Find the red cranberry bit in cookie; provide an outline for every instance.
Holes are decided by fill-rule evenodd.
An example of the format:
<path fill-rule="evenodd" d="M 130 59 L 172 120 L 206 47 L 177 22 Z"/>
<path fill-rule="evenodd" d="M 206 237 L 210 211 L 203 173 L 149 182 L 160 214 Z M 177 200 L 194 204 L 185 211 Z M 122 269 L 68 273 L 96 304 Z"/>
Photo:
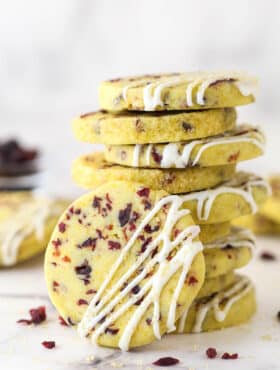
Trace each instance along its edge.
<path fill-rule="evenodd" d="M 119 215 L 118 216 L 119 222 L 121 227 L 125 226 L 128 222 L 129 221 L 132 209 L 132 204 L 130 203 L 128 203 L 125 209 L 119 211 Z"/>
<path fill-rule="evenodd" d="M 91 294 L 95 294 L 98 292 L 94 289 L 90 289 L 86 291 L 87 296 L 88 295 Z"/>
<path fill-rule="evenodd" d="M 65 262 L 70 263 L 71 263 L 71 258 L 66 255 L 61 259 Z"/>
<path fill-rule="evenodd" d="M 150 193 L 150 189 L 148 188 L 143 188 L 137 191 L 137 195 L 141 197 L 148 197 Z"/>
<path fill-rule="evenodd" d="M 162 367 L 166 367 L 176 365 L 180 362 L 178 359 L 170 357 L 164 357 L 157 360 L 158 361 L 153 362 L 153 365 Z"/>
<path fill-rule="evenodd" d="M 37 308 L 33 308 L 29 310 L 29 314 L 30 314 L 31 318 L 30 320 L 26 319 L 21 319 L 17 321 L 17 323 L 21 323 L 27 325 L 33 324 L 37 325 L 41 323 L 46 320 L 46 311 L 45 306 L 40 306 Z"/>
<path fill-rule="evenodd" d="M 217 356 L 217 352 L 215 348 L 211 347 L 209 347 L 206 351 L 206 356 L 211 359 L 216 358 Z"/>
<path fill-rule="evenodd" d="M 85 240 L 85 241 L 78 245 L 78 248 L 82 249 L 85 248 L 91 248 L 91 249 L 93 252 L 96 246 L 97 238 L 95 238 L 89 237 L 89 238 Z"/>
<path fill-rule="evenodd" d="M 116 335 L 119 331 L 119 329 L 115 328 L 111 328 L 109 327 L 105 329 L 105 333 L 107 334 L 108 333 L 112 335 Z"/>
<path fill-rule="evenodd" d="M 56 344 L 55 345 L 55 341 L 44 341 L 41 343 L 45 348 L 49 349 L 53 349 L 54 348 Z"/>
<path fill-rule="evenodd" d="M 60 232 L 63 233 L 65 232 L 66 228 L 66 224 L 62 222 L 60 222 L 58 226 Z"/>
<path fill-rule="evenodd" d="M 227 352 L 225 352 L 222 356 L 221 358 L 226 360 L 231 359 L 238 359 L 238 355 L 237 353 L 231 354 L 230 354 Z"/>
<path fill-rule="evenodd" d="M 162 156 L 158 153 L 154 147 L 153 148 L 153 149 L 151 153 L 153 159 L 156 163 L 160 164 L 162 160 Z"/>
<path fill-rule="evenodd" d="M 110 251 L 111 250 L 117 250 L 121 249 L 121 244 L 118 242 L 109 240 L 108 243 Z"/>
<path fill-rule="evenodd" d="M 57 239 L 52 241 L 53 246 L 57 248 L 57 247 L 61 246 L 62 243 L 60 239 L 58 237 Z"/>
<path fill-rule="evenodd" d="M 193 126 L 190 124 L 184 121 L 183 120 L 182 125 L 183 129 L 187 132 L 191 131 L 193 130 Z"/>
<path fill-rule="evenodd" d="M 261 253 L 260 258 L 267 261 L 273 261 L 277 259 L 275 255 L 269 252 L 264 251 L 264 252 Z"/>
<path fill-rule="evenodd" d="M 188 285 L 193 285 L 197 283 L 198 281 L 196 277 L 192 275 L 191 275 L 188 280 Z"/>
<path fill-rule="evenodd" d="M 88 302 L 84 299 L 79 299 L 77 302 L 77 304 L 78 306 L 83 305 L 88 305 Z"/>

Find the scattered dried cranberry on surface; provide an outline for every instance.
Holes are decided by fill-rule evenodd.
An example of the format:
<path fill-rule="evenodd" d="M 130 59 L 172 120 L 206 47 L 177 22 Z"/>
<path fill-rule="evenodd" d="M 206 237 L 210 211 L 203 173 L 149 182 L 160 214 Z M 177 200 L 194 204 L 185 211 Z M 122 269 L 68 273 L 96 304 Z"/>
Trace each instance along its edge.
<path fill-rule="evenodd" d="M 55 345 L 55 341 L 44 341 L 41 343 L 45 348 L 49 349 L 53 349 L 54 348 L 56 344 Z"/>
<path fill-rule="evenodd" d="M 111 250 L 117 250 L 121 248 L 121 244 L 118 242 L 113 241 L 109 240 L 108 243 L 110 251 Z"/>
<path fill-rule="evenodd" d="M 153 362 L 153 365 L 157 366 L 166 367 L 175 365 L 179 363 L 180 361 L 178 359 L 170 357 L 164 357 L 157 360 L 158 361 Z"/>
<path fill-rule="evenodd" d="M 128 203 L 125 209 L 119 211 L 119 215 L 118 216 L 119 222 L 121 227 L 125 226 L 128 222 L 129 221 L 132 209 L 132 204 L 130 203 Z"/>
<path fill-rule="evenodd" d="M 31 319 L 21 319 L 16 322 L 18 323 L 28 325 L 33 324 L 37 325 L 41 323 L 46 320 L 46 311 L 45 306 L 39 306 L 38 308 L 34 308 L 29 310 L 29 313 L 31 317 Z"/>
<path fill-rule="evenodd" d="M 66 228 L 66 224 L 62 222 L 60 222 L 58 226 L 60 232 L 63 233 L 65 232 Z"/>
<path fill-rule="evenodd" d="M 206 354 L 208 358 L 212 359 L 217 357 L 217 352 L 215 348 L 211 347 L 210 347 L 206 350 Z"/>
<path fill-rule="evenodd" d="M 278 311 L 277 316 L 278 321 L 280 322 L 280 311 Z"/>
<path fill-rule="evenodd" d="M 276 260 L 276 256 L 273 254 L 269 252 L 264 251 L 264 253 L 263 251 L 260 255 L 260 258 L 267 261 L 272 261 Z"/>
<path fill-rule="evenodd" d="M 237 353 L 231 354 L 230 354 L 227 352 L 225 352 L 222 356 L 221 358 L 226 360 L 231 359 L 238 359 L 238 355 Z"/>
<path fill-rule="evenodd" d="M 143 188 L 137 191 L 137 195 L 141 197 L 148 197 L 150 193 L 150 189 L 148 188 Z"/>

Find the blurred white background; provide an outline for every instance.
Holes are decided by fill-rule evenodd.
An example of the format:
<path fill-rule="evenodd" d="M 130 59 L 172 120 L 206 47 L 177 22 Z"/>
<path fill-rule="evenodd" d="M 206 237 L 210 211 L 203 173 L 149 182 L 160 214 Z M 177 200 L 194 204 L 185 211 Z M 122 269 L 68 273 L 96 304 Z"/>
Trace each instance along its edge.
<path fill-rule="evenodd" d="M 202 1 L 196 0 L 109 0 L 52 0 L 44 1 L 28 0 L 22 1 L 11 0 L 0 2 L 0 138 L 17 136 L 44 149 L 47 166 L 52 169 L 52 186 L 71 193 L 75 188 L 71 181 L 69 172 L 71 162 L 77 155 L 90 150 L 91 146 L 75 142 L 70 129 L 70 121 L 74 116 L 97 108 L 97 84 L 104 79 L 139 73 L 209 69 L 229 69 L 246 70 L 260 77 L 261 87 L 257 104 L 239 109 L 240 120 L 261 124 L 266 131 L 268 141 L 267 156 L 246 165 L 263 173 L 280 170 L 279 127 L 280 102 L 278 97 L 280 56 L 279 37 L 280 1 L 246 0 L 225 1 L 221 0 Z"/>

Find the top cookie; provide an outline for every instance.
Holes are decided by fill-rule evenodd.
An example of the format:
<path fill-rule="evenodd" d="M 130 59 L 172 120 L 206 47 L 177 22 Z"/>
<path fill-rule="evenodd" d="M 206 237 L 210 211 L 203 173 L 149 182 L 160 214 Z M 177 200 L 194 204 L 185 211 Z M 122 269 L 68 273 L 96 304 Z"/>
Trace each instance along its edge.
<path fill-rule="evenodd" d="M 99 101 L 101 108 L 110 111 L 122 111 L 126 110 L 145 111 L 172 110 L 189 110 L 230 107 L 248 104 L 254 102 L 257 88 L 257 79 L 241 72 L 200 72 L 178 73 L 155 75 L 148 75 L 115 79 L 102 82 L 99 88 Z"/>

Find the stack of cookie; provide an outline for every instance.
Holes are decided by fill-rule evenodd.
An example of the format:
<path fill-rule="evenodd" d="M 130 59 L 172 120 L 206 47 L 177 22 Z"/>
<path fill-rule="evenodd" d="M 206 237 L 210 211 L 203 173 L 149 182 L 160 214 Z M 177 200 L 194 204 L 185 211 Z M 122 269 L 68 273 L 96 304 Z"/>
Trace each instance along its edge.
<path fill-rule="evenodd" d="M 167 332 L 202 332 L 236 325 L 249 319 L 255 311 L 255 295 L 253 286 L 248 278 L 235 274 L 234 270 L 247 264 L 251 260 L 255 237 L 247 230 L 231 226 L 231 221 L 240 216 L 252 213 L 266 200 L 269 190 L 264 180 L 250 173 L 236 172 L 236 163 L 258 157 L 263 153 L 264 137 L 259 129 L 248 124 L 236 125 L 236 106 L 253 103 L 256 80 L 246 75 L 220 72 L 155 75 L 107 81 L 101 84 L 99 92 L 101 111 L 83 115 L 73 121 L 75 137 L 83 142 L 105 144 L 105 151 L 82 156 L 74 162 L 72 172 L 74 181 L 85 189 L 95 189 L 75 202 L 61 220 L 65 235 L 57 227 L 49 247 L 46 259 L 46 273 L 51 298 L 63 317 L 71 324 L 79 323 L 79 334 L 92 337 L 100 344 L 124 349 L 149 343 Z M 180 260 L 183 273 L 175 279 L 163 280 L 168 265 Z M 68 253 L 74 265 L 60 266 L 53 256 L 55 245 L 59 242 L 61 255 Z M 181 223 L 181 212 L 193 217 Z M 54 285 L 54 280 L 66 288 L 67 294 Z M 200 227 L 199 238 L 202 244 L 197 239 L 197 226 L 189 226 L 193 222 Z M 144 262 L 143 256 L 150 252 L 151 261 Z M 148 283 L 156 298 L 150 298 Z M 186 255 L 183 254 L 186 239 L 188 244 Z M 163 209 L 166 218 L 165 223 L 161 222 Z M 201 249 L 206 263 L 201 262 Z M 147 268 L 155 260 L 153 268 Z M 164 283 L 170 287 L 167 293 Z"/>

